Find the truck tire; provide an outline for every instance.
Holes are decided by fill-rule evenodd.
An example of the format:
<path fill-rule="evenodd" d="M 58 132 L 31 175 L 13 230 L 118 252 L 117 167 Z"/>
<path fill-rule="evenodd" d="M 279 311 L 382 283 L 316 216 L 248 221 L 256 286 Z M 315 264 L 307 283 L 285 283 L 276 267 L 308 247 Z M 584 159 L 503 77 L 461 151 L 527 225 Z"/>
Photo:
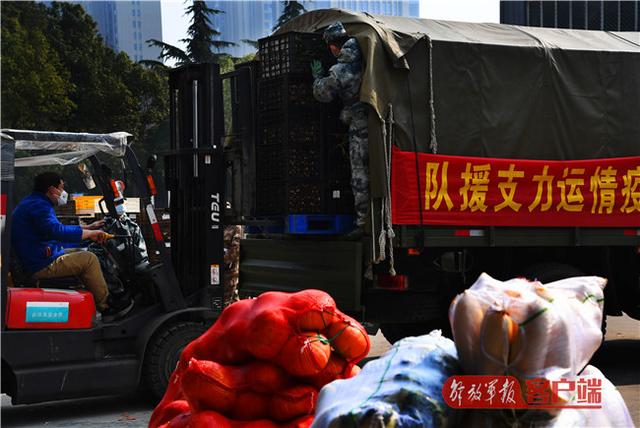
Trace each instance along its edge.
<path fill-rule="evenodd" d="M 418 323 L 382 324 L 380 328 L 386 339 L 392 344 L 406 337 L 425 335 L 436 329 L 441 329 L 444 336 L 451 337 L 450 328 L 448 321 L 444 320 L 439 321 L 435 320 L 431 322 Z"/>
<path fill-rule="evenodd" d="M 164 395 L 170 376 L 175 368 L 181 353 L 185 346 L 198 337 L 207 330 L 203 323 L 184 321 L 182 322 L 174 323 L 162 328 L 154 334 L 147 347 L 143 369 L 143 378 L 146 385 L 155 398 L 160 399 Z"/>
<path fill-rule="evenodd" d="M 537 280 L 544 284 L 576 276 L 584 276 L 585 274 L 579 269 L 573 266 L 556 262 L 549 262 L 545 263 L 541 263 L 530 266 L 524 272 L 523 276 L 531 280 Z"/>

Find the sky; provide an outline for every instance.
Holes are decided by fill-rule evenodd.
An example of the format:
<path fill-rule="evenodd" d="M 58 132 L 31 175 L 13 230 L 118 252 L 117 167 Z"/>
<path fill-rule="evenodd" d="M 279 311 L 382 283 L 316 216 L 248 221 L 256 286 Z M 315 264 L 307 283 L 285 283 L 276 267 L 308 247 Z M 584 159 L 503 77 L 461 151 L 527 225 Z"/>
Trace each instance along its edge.
<path fill-rule="evenodd" d="M 499 0 L 420 0 L 420 17 L 422 18 L 469 22 L 486 22 L 499 23 Z"/>
<path fill-rule="evenodd" d="M 424 18 L 471 22 L 499 22 L 499 0 L 420 0 L 420 17 Z M 178 41 L 185 37 L 188 24 L 188 18 L 184 16 L 185 5 L 183 0 L 161 0 L 162 10 L 163 40 L 168 43 L 184 49 L 184 44 Z"/>

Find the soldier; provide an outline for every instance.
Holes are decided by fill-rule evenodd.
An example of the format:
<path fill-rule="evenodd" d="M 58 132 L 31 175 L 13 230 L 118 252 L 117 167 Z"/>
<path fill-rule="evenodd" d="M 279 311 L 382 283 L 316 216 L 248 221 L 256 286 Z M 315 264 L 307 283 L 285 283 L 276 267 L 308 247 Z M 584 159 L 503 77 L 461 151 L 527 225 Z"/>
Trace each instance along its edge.
<path fill-rule="evenodd" d="M 323 77 L 324 73 L 320 61 L 312 61 L 311 66 L 314 79 L 313 88 L 314 97 L 320 102 L 330 102 L 337 97 L 341 98 L 344 106 L 340 114 L 340 118 L 349 128 L 349 149 L 351 169 L 351 185 L 355 200 L 356 228 L 347 236 L 352 239 L 358 239 L 364 234 L 364 227 L 369 209 L 369 199 L 368 116 L 367 105 L 359 101 L 359 92 L 362 79 L 362 53 L 356 39 L 348 35 L 342 23 L 336 22 L 328 27 L 324 32 L 323 37 L 331 52 L 337 59 L 337 64 L 330 68 L 328 76 Z"/>
<path fill-rule="evenodd" d="M 224 262 L 223 273 L 224 305 L 225 307 L 239 299 L 237 287 L 238 287 L 239 276 L 240 242 L 242 238 L 243 232 L 242 226 L 236 225 L 225 226 L 224 233 Z"/>

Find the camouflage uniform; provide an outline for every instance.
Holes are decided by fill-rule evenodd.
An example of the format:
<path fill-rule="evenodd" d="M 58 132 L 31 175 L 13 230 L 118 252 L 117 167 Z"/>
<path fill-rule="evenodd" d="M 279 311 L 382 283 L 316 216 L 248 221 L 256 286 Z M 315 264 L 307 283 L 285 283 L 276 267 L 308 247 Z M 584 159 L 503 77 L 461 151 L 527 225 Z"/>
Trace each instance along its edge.
<path fill-rule="evenodd" d="M 316 78 L 313 85 L 314 98 L 322 102 L 330 102 L 337 97 L 340 97 L 344 105 L 339 118 L 349 127 L 349 146 L 351 169 L 351 185 L 354 196 L 354 203 L 357 216 L 356 224 L 360 227 L 364 226 L 369 209 L 369 186 L 368 113 L 366 104 L 359 101 L 359 94 L 362 77 L 362 53 L 356 39 L 352 37 L 343 44 L 337 59 L 337 64 L 331 67 L 327 77 Z M 327 33 L 333 30 L 347 34 L 341 24 L 337 23 L 329 27 L 325 33 L 325 39 L 327 39 Z"/>
<path fill-rule="evenodd" d="M 240 241 L 243 234 L 243 230 L 242 226 L 235 225 L 225 226 L 224 233 L 224 261 L 222 283 L 224 290 L 224 305 L 226 306 L 238 300 L 239 300 L 237 286 L 238 288 L 239 276 L 240 248 Z"/>

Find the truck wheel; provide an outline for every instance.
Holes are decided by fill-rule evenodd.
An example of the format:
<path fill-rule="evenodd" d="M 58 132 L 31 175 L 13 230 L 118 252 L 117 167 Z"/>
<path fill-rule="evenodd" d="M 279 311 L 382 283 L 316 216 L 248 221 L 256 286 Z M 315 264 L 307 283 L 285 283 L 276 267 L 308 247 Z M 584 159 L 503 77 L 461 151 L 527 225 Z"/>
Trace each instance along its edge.
<path fill-rule="evenodd" d="M 579 269 L 573 266 L 561 263 L 553 262 L 546 263 L 542 263 L 533 265 L 527 268 L 523 274 L 523 276 L 531 280 L 537 280 L 544 284 L 576 276 L 584 276 L 585 274 Z"/>
<path fill-rule="evenodd" d="M 144 381 L 154 397 L 160 399 L 164 395 L 170 376 L 175 368 L 181 353 L 185 346 L 205 332 L 208 329 L 201 323 L 184 321 L 172 324 L 159 330 L 150 341 L 147 348 L 143 370 Z"/>
<path fill-rule="evenodd" d="M 436 329 L 441 329 L 444 336 L 451 337 L 449 324 L 447 320 L 418 323 L 388 324 L 382 324 L 380 328 L 386 339 L 392 344 L 406 337 L 425 335 Z"/>

